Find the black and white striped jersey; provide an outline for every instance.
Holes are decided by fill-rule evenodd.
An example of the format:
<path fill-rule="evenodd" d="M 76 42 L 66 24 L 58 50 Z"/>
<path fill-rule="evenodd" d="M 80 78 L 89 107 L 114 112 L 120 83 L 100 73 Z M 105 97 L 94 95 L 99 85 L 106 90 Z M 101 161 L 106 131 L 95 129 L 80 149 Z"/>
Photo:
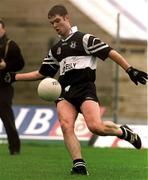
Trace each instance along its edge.
<path fill-rule="evenodd" d="M 103 42 L 98 38 L 90 34 L 83 33 L 78 31 L 71 33 L 65 40 L 61 39 L 57 44 L 53 46 L 49 52 L 48 56 L 43 60 L 41 67 L 39 71 L 43 75 L 52 77 L 56 74 L 59 69 L 60 71 L 59 81 L 63 87 L 65 87 L 69 85 L 78 84 L 89 81 L 94 82 L 96 77 L 95 73 L 97 64 L 96 57 L 97 57 L 102 60 L 105 60 L 108 56 L 109 52 L 112 48 L 107 44 Z"/>

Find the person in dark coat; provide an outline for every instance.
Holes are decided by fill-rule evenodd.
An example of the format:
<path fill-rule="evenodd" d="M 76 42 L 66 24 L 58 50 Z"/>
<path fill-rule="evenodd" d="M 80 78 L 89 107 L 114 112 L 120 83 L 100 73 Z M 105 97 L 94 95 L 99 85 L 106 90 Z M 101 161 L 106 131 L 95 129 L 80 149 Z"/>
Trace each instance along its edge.
<path fill-rule="evenodd" d="M 4 125 L 6 132 L 8 140 L 9 147 L 9 151 L 11 155 L 19 154 L 21 145 L 20 139 L 15 124 L 15 119 L 12 107 L 12 102 L 14 93 L 14 89 L 11 83 L 5 83 L 4 80 L 4 76 L 6 79 L 7 77 L 8 76 L 5 77 L 6 73 L 10 71 L 15 72 L 19 71 L 20 69 L 21 71 L 24 66 L 24 59 L 21 53 L 21 51 L 19 47 L 16 43 L 15 41 L 9 39 L 6 34 L 6 29 L 5 24 L 3 20 L 0 20 L 0 118 L 2 121 Z"/>

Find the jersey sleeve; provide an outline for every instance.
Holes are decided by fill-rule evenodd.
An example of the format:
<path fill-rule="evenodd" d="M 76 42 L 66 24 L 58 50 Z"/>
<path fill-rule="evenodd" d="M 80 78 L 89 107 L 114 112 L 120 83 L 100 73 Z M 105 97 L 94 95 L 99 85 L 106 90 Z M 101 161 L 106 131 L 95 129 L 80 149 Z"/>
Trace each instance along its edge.
<path fill-rule="evenodd" d="M 50 50 L 47 57 L 45 57 L 40 68 L 39 73 L 45 76 L 47 76 L 54 77 L 54 76 L 57 72 L 59 69 L 59 63 L 53 56 L 51 50 Z"/>
<path fill-rule="evenodd" d="M 83 46 L 87 54 L 88 54 L 98 57 L 103 60 L 105 60 L 107 58 L 110 51 L 111 50 L 113 49 L 109 46 L 109 45 L 102 41 L 98 38 L 90 34 L 85 34 L 83 37 Z"/>

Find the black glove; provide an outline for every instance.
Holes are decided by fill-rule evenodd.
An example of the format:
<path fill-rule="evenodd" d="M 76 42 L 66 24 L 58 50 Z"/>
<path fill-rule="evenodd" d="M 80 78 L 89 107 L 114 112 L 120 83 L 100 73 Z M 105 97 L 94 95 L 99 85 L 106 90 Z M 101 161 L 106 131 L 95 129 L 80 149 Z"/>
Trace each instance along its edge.
<path fill-rule="evenodd" d="M 15 81 L 15 77 L 16 73 L 14 72 L 7 72 L 4 77 L 4 82 L 7 83 L 11 83 Z"/>
<path fill-rule="evenodd" d="M 144 85 L 145 85 L 147 81 L 145 80 L 148 79 L 148 74 L 144 72 L 139 70 L 132 67 L 129 67 L 126 71 L 128 74 L 131 80 L 137 85 L 138 85 L 138 82 Z"/>

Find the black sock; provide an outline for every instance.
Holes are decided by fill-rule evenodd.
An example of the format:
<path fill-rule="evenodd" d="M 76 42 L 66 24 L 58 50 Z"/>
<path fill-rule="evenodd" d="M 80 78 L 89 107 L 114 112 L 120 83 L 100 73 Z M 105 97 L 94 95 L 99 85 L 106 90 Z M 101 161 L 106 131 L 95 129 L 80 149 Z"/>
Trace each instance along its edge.
<path fill-rule="evenodd" d="M 74 160 L 73 161 L 73 167 L 77 169 L 85 169 L 86 168 L 86 164 L 84 160 L 82 159 L 76 159 Z"/>
<path fill-rule="evenodd" d="M 78 163 L 76 162 L 81 162 L 85 163 L 86 162 L 82 159 L 75 159 L 74 161 L 73 159 L 73 164 Z"/>
<path fill-rule="evenodd" d="M 72 175 L 73 174 L 76 174 L 89 175 L 87 170 L 85 161 L 82 159 L 76 159 L 74 160 L 73 161 L 73 166 L 71 170 Z"/>
<path fill-rule="evenodd" d="M 125 128 L 121 126 L 122 127 L 120 127 L 123 133 L 121 136 L 119 136 L 120 139 L 124 139 L 128 141 L 130 140 L 131 136 L 130 132 L 125 129 Z"/>

